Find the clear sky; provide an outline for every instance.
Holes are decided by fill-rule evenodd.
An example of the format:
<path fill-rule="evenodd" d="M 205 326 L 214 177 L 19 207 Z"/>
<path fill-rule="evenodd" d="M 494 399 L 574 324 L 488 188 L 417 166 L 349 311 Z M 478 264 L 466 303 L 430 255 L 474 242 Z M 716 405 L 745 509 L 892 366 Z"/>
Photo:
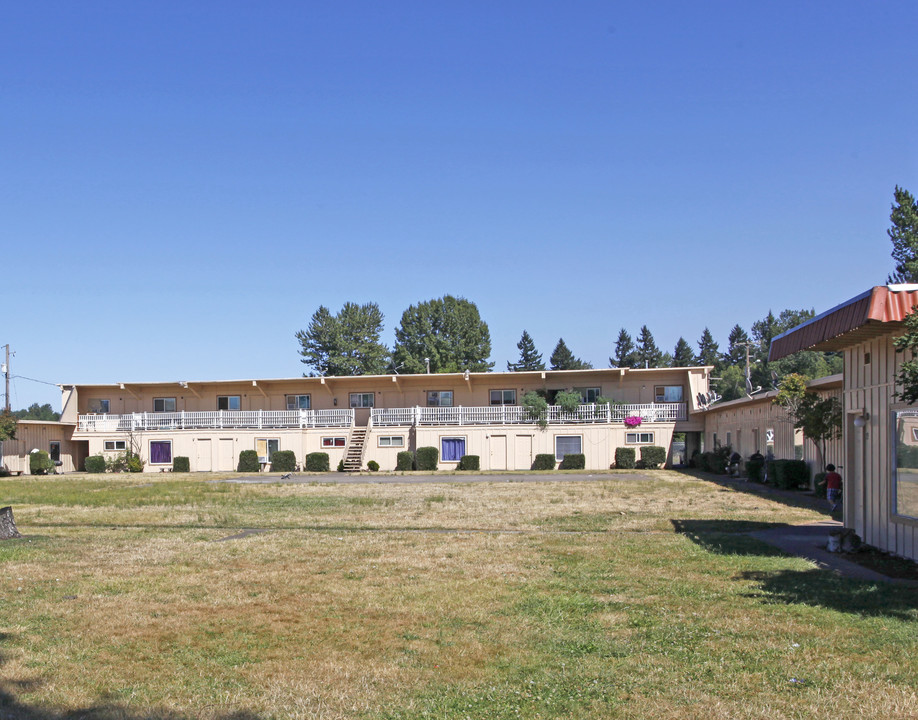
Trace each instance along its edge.
<path fill-rule="evenodd" d="M 0 339 L 14 349 L 13 374 L 55 383 L 193 380 L 298 376 L 303 370 L 294 336 L 321 303 L 337 311 L 345 301 L 377 302 L 385 314 L 387 344 L 407 306 L 448 293 L 474 300 L 490 327 L 496 369 L 505 369 L 525 328 L 547 358 L 560 336 L 578 356 L 605 368 L 619 329 L 649 326 L 661 348 L 671 350 L 681 334 L 694 346 L 707 325 L 723 348 L 729 330 L 787 307 L 823 310 L 885 280 L 892 267 L 886 229 L 895 184 L 918 192 L 917 2 L 403 2 L 46 2 L 5 2 L 0 28 L 0 239 L 5 300 Z M 12 381 L 12 406 L 61 401 L 58 389 L 19 377 Z"/>

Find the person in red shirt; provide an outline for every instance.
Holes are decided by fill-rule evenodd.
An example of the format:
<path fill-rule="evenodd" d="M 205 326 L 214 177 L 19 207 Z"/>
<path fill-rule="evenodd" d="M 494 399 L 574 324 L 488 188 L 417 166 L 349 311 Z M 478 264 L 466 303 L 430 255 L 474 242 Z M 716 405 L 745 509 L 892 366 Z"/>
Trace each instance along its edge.
<path fill-rule="evenodd" d="M 831 511 L 835 511 L 837 506 L 841 500 L 842 478 L 836 471 L 834 464 L 828 464 L 826 467 L 826 473 L 824 478 L 818 485 L 826 485 L 827 499 L 831 506 Z"/>

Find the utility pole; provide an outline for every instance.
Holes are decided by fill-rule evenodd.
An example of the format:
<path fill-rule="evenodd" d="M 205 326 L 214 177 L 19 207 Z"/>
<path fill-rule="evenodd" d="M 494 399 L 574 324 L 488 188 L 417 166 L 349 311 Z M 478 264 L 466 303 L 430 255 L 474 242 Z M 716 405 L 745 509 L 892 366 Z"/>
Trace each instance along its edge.
<path fill-rule="evenodd" d="M 9 385 L 10 375 L 10 348 L 9 344 L 4 345 L 5 351 L 5 361 L 2 368 L 5 378 L 5 413 L 10 414 L 10 389 Z"/>

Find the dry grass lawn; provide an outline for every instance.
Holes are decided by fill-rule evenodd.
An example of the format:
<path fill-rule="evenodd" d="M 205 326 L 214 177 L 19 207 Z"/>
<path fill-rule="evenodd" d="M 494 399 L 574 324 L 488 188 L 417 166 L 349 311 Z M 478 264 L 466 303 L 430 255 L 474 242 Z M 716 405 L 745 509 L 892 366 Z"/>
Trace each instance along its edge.
<path fill-rule="evenodd" d="M 738 532 L 765 524 L 807 522 L 824 516 L 683 475 L 660 472 L 614 474 L 587 482 L 408 485 L 242 485 L 205 483 L 200 476 L 96 476 L 0 481 L 0 504 L 12 504 L 24 539 L 0 543 L 0 717 L 41 718 L 699 718 L 918 717 L 918 589 L 841 580 L 800 559 L 786 557 Z"/>

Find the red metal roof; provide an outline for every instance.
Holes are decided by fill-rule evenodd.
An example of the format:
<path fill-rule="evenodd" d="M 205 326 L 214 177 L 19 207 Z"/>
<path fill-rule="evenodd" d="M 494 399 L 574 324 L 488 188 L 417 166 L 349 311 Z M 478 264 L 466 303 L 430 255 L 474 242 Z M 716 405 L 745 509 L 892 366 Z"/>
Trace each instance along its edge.
<path fill-rule="evenodd" d="M 835 351 L 870 338 L 898 330 L 905 317 L 918 305 L 918 285 L 899 285 L 877 286 L 774 338 L 769 353 L 769 360 L 776 360 L 806 349 Z"/>

